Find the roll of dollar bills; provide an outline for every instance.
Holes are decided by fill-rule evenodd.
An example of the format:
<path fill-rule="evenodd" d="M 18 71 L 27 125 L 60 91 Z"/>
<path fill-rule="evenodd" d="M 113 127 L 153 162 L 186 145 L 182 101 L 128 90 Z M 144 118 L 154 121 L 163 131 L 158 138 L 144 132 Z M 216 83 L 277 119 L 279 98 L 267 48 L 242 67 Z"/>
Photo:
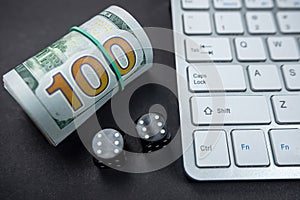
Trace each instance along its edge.
<path fill-rule="evenodd" d="M 151 67 L 153 57 L 152 46 L 145 32 L 136 20 L 126 11 L 116 6 L 112 6 L 89 20 L 80 26 L 71 28 L 69 33 L 48 47 L 27 60 L 7 73 L 3 76 L 4 86 L 8 91 L 22 107 L 43 133 L 50 143 L 56 146 L 62 141 L 104 104 L 116 93 L 133 80 Z"/>

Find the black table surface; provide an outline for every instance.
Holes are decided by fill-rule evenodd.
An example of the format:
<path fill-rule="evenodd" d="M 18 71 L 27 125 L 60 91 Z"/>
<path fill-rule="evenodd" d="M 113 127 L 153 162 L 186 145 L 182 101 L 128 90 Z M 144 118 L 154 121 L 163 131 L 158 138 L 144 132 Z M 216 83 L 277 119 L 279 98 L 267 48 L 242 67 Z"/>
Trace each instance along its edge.
<path fill-rule="evenodd" d="M 48 144 L 37 128 L 23 110 L 5 90 L 1 82 L 0 93 L 0 199 L 134 199 L 266 199 L 300 199 L 300 182 L 296 180 L 274 181 L 241 181 L 219 182 L 194 182 L 185 176 L 181 158 L 164 168 L 150 173 L 138 174 L 121 173 L 112 171 L 100 171 L 94 166 L 90 155 L 75 132 L 56 148 Z M 169 0 L 84 0 L 55 0 L 47 1 L 33 0 L 29 1 L 7 0 L 0 0 L 0 72 L 1 76 L 18 64 L 30 57 L 65 34 L 71 26 L 80 24 L 99 12 L 113 4 L 121 6 L 133 14 L 143 26 L 152 27 L 172 28 L 170 6 Z M 156 61 L 174 67 L 174 58 L 169 55 L 156 54 Z M 99 112 L 109 112 L 106 104 Z M 140 101 L 146 101 L 146 95 L 140 95 Z M 158 97 L 162 99 L 167 98 L 158 92 Z M 178 113 L 175 117 L 178 119 Z"/>

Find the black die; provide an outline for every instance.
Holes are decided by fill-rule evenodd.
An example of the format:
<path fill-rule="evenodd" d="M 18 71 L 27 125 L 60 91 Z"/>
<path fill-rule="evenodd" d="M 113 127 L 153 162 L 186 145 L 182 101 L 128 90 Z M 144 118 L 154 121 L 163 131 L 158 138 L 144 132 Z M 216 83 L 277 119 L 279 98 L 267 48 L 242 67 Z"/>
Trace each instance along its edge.
<path fill-rule="evenodd" d="M 166 121 L 163 116 L 157 113 L 150 113 L 143 115 L 137 122 L 136 129 L 138 134 L 142 141 L 143 148 L 143 152 L 152 152 L 160 149 L 166 146 L 171 140 L 171 134 L 168 134 Z"/>

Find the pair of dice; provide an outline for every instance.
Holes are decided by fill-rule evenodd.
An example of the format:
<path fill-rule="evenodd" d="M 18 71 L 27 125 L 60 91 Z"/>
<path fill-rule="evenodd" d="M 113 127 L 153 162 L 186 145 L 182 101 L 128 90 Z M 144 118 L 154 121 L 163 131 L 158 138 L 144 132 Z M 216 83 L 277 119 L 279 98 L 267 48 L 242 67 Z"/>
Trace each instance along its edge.
<path fill-rule="evenodd" d="M 92 147 L 95 155 L 94 162 L 98 167 L 103 168 L 115 168 L 113 169 L 121 168 L 126 162 L 126 154 L 124 150 L 124 139 L 121 133 L 113 129 L 105 129 L 98 132 L 94 137 L 92 141 Z M 143 148 L 143 152 L 148 153 L 159 150 L 167 145 L 171 141 L 171 136 L 166 129 L 166 121 L 163 116 L 157 113 L 149 113 L 144 115 L 137 121 L 136 128 L 137 133 L 141 140 Z"/>

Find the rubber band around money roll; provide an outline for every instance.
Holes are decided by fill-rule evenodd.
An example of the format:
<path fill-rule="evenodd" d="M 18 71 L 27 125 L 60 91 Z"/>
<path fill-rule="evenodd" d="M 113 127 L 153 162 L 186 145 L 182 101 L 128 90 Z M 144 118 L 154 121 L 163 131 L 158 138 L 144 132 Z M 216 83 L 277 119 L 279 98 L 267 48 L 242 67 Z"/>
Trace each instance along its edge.
<path fill-rule="evenodd" d="M 117 79 L 120 85 L 122 91 L 123 89 L 124 91 L 124 82 L 122 78 L 121 74 L 114 60 L 109 54 L 101 43 L 94 37 L 86 31 L 77 26 L 73 26 L 69 31 L 75 31 L 81 34 L 87 38 L 96 45 L 103 54 L 107 60 L 108 60 L 111 65 L 113 70 L 117 77 Z"/>

